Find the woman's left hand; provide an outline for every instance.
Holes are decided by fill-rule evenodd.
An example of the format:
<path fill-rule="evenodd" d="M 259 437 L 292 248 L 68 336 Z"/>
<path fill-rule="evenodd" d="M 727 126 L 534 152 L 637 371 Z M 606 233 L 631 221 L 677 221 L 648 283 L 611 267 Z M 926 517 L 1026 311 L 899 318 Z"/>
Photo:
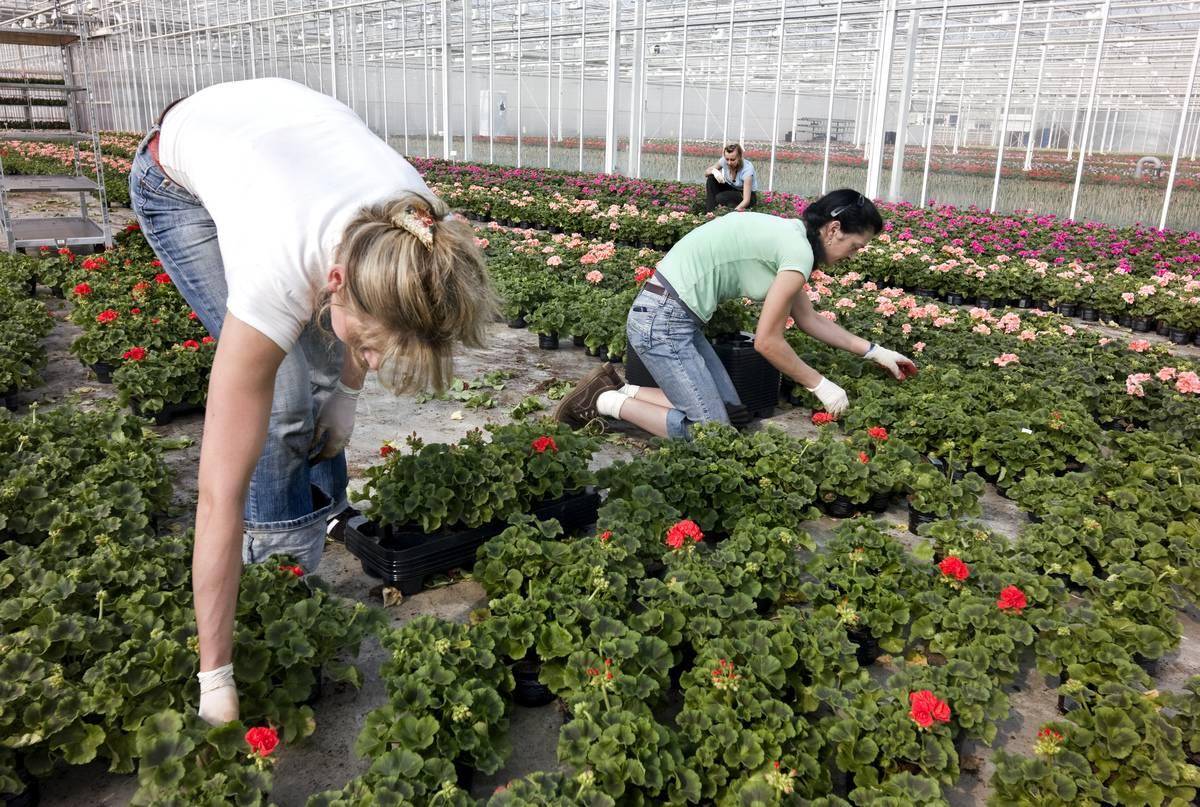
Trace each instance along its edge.
<path fill-rule="evenodd" d="M 349 443 L 354 427 L 356 408 L 360 390 L 355 390 L 339 381 L 336 387 L 318 412 L 311 449 L 319 449 L 313 458 L 318 461 L 328 459 L 337 455 Z"/>
<path fill-rule="evenodd" d="M 883 347 L 879 345 L 872 345 L 864 357 L 875 362 L 886 369 L 899 381 L 917 375 L 917 368 L 914 362 L 902 354 Z"/>

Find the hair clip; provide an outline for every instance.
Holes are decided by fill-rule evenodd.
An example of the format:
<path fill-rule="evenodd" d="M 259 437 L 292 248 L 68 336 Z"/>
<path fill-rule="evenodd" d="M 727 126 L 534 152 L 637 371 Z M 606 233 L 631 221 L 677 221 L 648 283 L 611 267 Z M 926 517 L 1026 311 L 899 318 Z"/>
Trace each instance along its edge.
<path fill-rule="evenodd" d="M 433 243 L 433 234 L 432 227 L 434 223 L 434 219 L 428 211 L 420 210 L 409 206 L 401 215 L 393 220 L 394 224 L 412 234 L 428 249 L 432 249 Z"/>

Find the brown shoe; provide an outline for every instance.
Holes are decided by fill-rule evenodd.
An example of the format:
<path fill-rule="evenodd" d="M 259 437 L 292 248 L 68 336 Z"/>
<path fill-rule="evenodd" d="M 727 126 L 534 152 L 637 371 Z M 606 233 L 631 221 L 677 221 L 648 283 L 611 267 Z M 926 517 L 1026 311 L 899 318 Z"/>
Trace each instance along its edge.
<path fill-rule="evenodd" d="M 573 389 L 560 402 L 554 412 L 555 419 L 574 428 L 580 428 L 600 416 L 595 406 L 601 393 L 621 388 L 624 383 L 612 364 L 607 362 L 579 381 Z"/>

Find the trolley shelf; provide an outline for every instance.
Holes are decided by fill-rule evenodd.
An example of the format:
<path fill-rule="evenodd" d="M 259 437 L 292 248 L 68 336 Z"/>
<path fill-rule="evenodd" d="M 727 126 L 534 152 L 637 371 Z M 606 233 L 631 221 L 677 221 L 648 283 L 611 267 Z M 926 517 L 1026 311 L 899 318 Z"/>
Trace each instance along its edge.
<path fill-rule="evenodd" d="M 0 141 L 7 140 L 38 142 L 81 142 L 91 140 L 91 133 L 57 130 L 24 130 L 14 129 L 10 130 L 0 129 Z"/>
<path fill-rule="evenodd" d="M 59 29 L 28 29 L 0 27 L 0 45 L 62 46 L 72 44 L 78 40 L 78 34 L 69 30 Z"/>
<path fill-rule="evenodd" d="M 1 178 L 0 182 L 6 192 L 92 192 L 98 190 L 95 181 L 82 176 L 66 175 L 11 175 Z"/>
<path fill-rule="evenodd" d="M 105 242 L 105 234 L 97 224 L 89 219 L 81 218 L 55 217 L 51 218 L 33 218 L 13 219 L 11 223 L 15 249 L 36 248 L 44 246 L 96 244 Z"/>

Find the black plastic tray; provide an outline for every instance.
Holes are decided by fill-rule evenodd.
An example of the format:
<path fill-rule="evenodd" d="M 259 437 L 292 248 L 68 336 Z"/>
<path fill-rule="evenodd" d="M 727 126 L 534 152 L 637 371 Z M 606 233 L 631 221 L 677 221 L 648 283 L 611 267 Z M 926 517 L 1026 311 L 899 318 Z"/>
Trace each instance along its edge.
<path fill-rule="evenodd" d="M 428 533 L 415 528 L 407 530 L 380 526 L 362 516 L 356 516 L 347 523 L 344 534 L 347 549 L 360 560 L 364 572 L 399 587 L 404 596 L 419 593 L 427 576 L 473 565 L 477 548 L 509 526 L 503 521 L 494 521 L 479 527 Z M 567 531 L 595 523 L 600 502 L 599 494 L 591 488 L 540 504 L 531 513 L 540 520 L 557 519 Z"/>

